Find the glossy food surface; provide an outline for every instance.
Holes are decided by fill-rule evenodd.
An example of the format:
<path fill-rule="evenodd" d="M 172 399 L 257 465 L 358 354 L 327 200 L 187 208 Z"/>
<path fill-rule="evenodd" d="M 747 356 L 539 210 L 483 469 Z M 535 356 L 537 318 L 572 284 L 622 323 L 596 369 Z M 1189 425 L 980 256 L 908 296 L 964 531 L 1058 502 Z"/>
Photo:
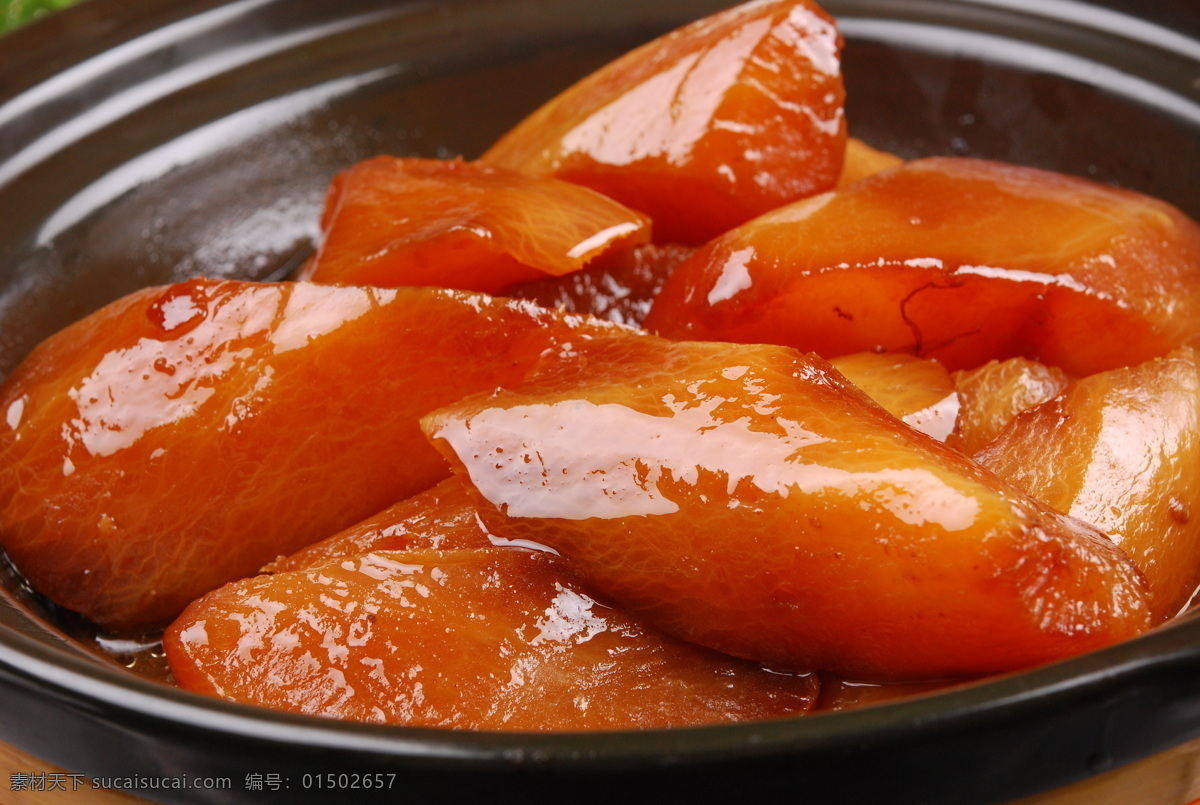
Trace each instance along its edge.
<path fill-rule="evenodd" d="M 360 537 L 330 540 L 327 557 L 306 565 L 298 556 L 292 570 L 235 582 L 196 601 L 167 631 L 164 641 L 175 677 L 183 687 L 223 698 L 313 715 L 396 724 L 495 730 L 633 729 L 742 721 L 802 714 L 812 707 L 819 689 L 815 675 L 772 675 L 757 666 L 666 637 L 617 610 L 597 602 L 579 586 L 560 557 L 516 547 L 492 547 L 490 536 L 473 517 L 474 541 L 487 547 L 458 550 L 376 548 L 335 556 L 337 549 L 366 544 Z M 393 521 L 414 540 L 438 543 L 448 522 L 452 541 L 471 540 L 467 523 L 449 518 L 426 498 L 408 503 L 406 515 Z M 380 547 L 391 538 L 380 531 Z"/>
<path fill-rule="evenodd" d="M 42 344 L 0 388 L 0 540 L 14 563 L 45 596 L 112 629 L 133 628 L 166 621 L 204 591 L 256 571 L 264 563 L 338 531 L 449 474 L 444 462 L 424 440 L 417 417 L 466 394 L 514 383 L 549 346 L 620 328 L 579 318 L 568 319 L 524 303 L 449 291 L 197 280 L 139 292 L 81 321 Z"/>
<path fill-rule="evenodd" d="M 427 490 L 405 499 L 354 525 L 294 553 L 280 557 L 263 567 L 262 572 L 269 573 L 306 569 L 328 561 L 374 550 L 468 550 L 495 547 L 479 523 L 476 505 L 459 479 L 451 476 Z"/>
<path fill-rule="evenodd" d="M 647 244 L 600 261 L 598 265 L 563 276 L 535 280 L 513 286 L 506 290 L 506 295 L 529 299 L 545 307 L 561 309 L 568 312 L 594 315 L 600 318 L 634 326 L 641 326 L 655 297 L 674 268 L 695 250 L 690 247 L 674 244 Z"/>
<path fill-rule="evenodd" d="M 769 0 L 743 4 L 699 21 L 633 51 L 587 77 L 530 115 L 484 154 L 483 161 L 535 175 L 551 175 L 589 186 L 651 216 L 659 241 L 698 244 L 777 205 L 831 188 L 840 175 L 845 141 L 844 96 L 840 58 L 841 38 L 831 18 L 809 0 Z"/>
<path fill-rule="evenodd" d="M 384 286 L 425 285 L 495 293 L 518 281 L 576 271 L 611 250 L 621 250 L 650 239 L 650 223 L 644 216 L 586 188 L 549 178 L 534 179 L 490 166 L 458 160 L 405 159 L 381 156 L 357 164 L 335 177 L 327 194 L 320 247 L 299 278 L 315 281 Z"/>
<path fill-rule="evenodd" d="M 1060 396 L 1018 415 L 977 457 L 981 463 L 1056 509 L 1091 523 L 1113 538 L 1148 578 L 1154 620 L 1161 622 L 1179 613 L 1191 600 L 1200 580 L 1200 363 L 1194 350 L 1184 349 L 1138 366 L 1094 375 L 1072 384 Z"/>
<path fill-rule="evenodd" d="M 794 204 L 752 221 L 697 252 L 674 272 L 650 311 L 646 325 L 669 337 L 787 344 L 830 357 L 877 348 L 935 358 L 952 370 L 975 367 L 989 360 L 1024 356 L 1082 375 L 1144 361 L 1200 337 L 1200 228 L 1176 209 L 1148 197 L 1049 172 L 978 160 L 938 158 L 912 162 L 820 197 Z"/>
<path fill-rule="evenodd" d="M 902 354 L 857 353 L 832 359 L 829 363 L 883 408 L 909 426 L 944 442 L 954 430 L 959 416 L 959 395 L 949 372 L 938 362 Z"/>
<path fill-rule="evenodd" d="M 837 186 L 844 186 L 900 165 L 904 160 L 899 156 L 873 147 L 855 137 L 848 137 L 842 170 L 837 182 Z"/>
<path fill-rule="evenodd" d="M 982 366 L 954 373 L 954 382 L 961 404 L 959 415 L 951 443 L 966 454 L 973 455 L 987 446 L 1020 413 L 1056 397 L 1070 384 L 1071 378 L 1064 371 L 1024 358 L 1013 358 L 1003 361 L 990 361 Z"/>
<path fill-rule="evenodd" d="M 426 417 L 425 430 L 479 493 L 489 531 L 542 543 L 559 550 L 598 592 L 683 638 L 780 668 L 833 670 L 862 678 L 912 678 L 990 672 L 1024 667 L 1095 648 L 1141 632 L 1147 622 L 1143 579 L 1111 542 L 1085 525 L 1052 512 L 941 444 L 894 419 L 819 358 L 779 347 L 696 343 L 670 344 L 650 338 L 584 350 L 545 366 L 543 376 L 510 392 L 470 398 Z"/>

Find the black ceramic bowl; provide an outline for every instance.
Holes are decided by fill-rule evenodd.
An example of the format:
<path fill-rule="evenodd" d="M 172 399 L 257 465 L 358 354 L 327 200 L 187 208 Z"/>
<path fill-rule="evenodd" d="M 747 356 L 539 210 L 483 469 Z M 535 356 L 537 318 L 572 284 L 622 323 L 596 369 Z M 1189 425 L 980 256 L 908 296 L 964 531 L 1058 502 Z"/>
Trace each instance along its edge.
<path fill-rule="evenodd" d="M 131 289 L 197 274 L 259 278 L 282 277 L 309 246 L 324 185 L 336 169 L 378 152 L 471 157 L 553 92 L 627 48 L 726 4 L 722 0 L 280 0 L 92 0 L 0 40 L 0 372 L 6 372 L 49 333 Z M 140 791 L 145 796 L 191 802 L 510 800 L 609 801 L 647 790 L 662 798 L 827 802 L 987 803 L 1048 790 L 1200 737 L 1200 620 L 1190 616 L 1137 640 L 1092 655 L 943 693 L 856 711 L 759 724 L 637 733 L 521 735 L 388 728 L 308 719 L 206 700 L 142 678 L 97 653 L 8 571 L 0 604 L 0 739 L 76 772 L 109 777 L 209 776 L 228 779 L 232 790 Z M 1192 0 L 1078 2 L 1074 0 L 827 0 L 848 38 L 849 114 L 855 135 L 904 155 L 966 153 L 1049 167 L 1145 190 L 1200 216 L 1200 11 Z M 336 790 L 355 772 L 386 775 L 384 789 Z"/>

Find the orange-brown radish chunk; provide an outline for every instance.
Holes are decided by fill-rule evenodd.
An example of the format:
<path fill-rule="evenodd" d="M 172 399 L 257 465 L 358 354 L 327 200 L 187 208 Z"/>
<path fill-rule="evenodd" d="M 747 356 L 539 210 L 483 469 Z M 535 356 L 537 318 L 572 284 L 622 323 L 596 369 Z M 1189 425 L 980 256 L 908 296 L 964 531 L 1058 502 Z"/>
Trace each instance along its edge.
<path fill-rule="evenodd" d="M 1051 511 L 956 452 L 894 419 L 821 359 L 781 347 L 644 340 L 580 351 L 547 365 L 537 378 L 513 391 L 464 399 L 423 419 L 425 430 L 479 494 L 484 521 L 494 534 L 551 546 L 562 553 L 595 591 L 684 639 L 779 668 L 820 668 L 871 679 L 936 678 L 1019 668 L 1082 652 L 1137 634 L 1148 626 L 1143 578 L 1113 544 L 1089 526 Z"/>
<path fill-rule="evenodd" d="M 901 165 L 904 161 L 901 157 L 885 151 L 874 148 L 858 138 L 850 137 L 847 140 L 843 167 L 837 183 L 839 187 L 850 184 L 872 175 Z"/>
<path fill-rule="evenodd" d="M 526 303 L 451 291 L 197 280 L 135 293 L 65 329 L 39 346 L 0 388 L 0 545 L 36 588 L 53 600 L 112 629 L 130 629 L 168 621 L 201 593 L 255 572 L 266 562 L 328 536 L 441 480 L 449 471 L 419 430 L 418 417 L 467 394 L 517 382 L 548 347 L 606 332 L 637 339 L 635 331 L 585 318 L 563 316 Z"/>
<path fill-rule="evenodd" d="M 840 60 L 841 38 L 832 19 L 809 0 L 768 0 L 741 5 L 691 24 L 631 52 L 574 85 L 526 118 L 482 156 L 484 162 L 535 175 L 551 175 L 588 186 L 651 216 L 660 241 L 697 244 L 781 204 L 832 188 L 840 175 L 845 147 L 844 92 Z"/>
<path fill-rule="evenodd" d="M 586 188 L 550 178 L 535 179 L 490 166 L 458 160 L 438 160 L 381 156 L 359 163 L 337 175 L 331 183 L 322 220 L 323 233 L 318 250 L 297 277 L 314 281 L 391 287 L 424 285 L 496 293 L 516 282 L 577 271 L 606 253 L 622 251 L 650 239 L 650 224 L 646 217 Z"/>
<path fill-rule="evenodd" d="M 960 401 L 960 411 L 957 426 L 949 442 L 968 455 L 975 454 L 996 438 L 1008 423 L 1020 413 L 1056 397 L 1070 385 L 1071 379 L 1064 371 L 1024 358 L 1013 358 L 1005 361 L 991 361 L 978 368 L 954 372 L 953 379 Z"/>
<path fill-rule="evenodd" d="M 938 360 L 951 370 L 976 367 L 993 359 L 1028 357 L 1080 376 L 1145 361 L 1200 338 L 1200 227 L 1173 207 L 1142 195 L 1044 171 L 979 160 L 942 158 L 911 162 L 820 197 L 802 201 L 756 219 L 699 250 L 675 270 L 648 313 L 646 327 L 673 338 L 785 344 L 829 357 L 863 351 L 905 352 Z"/>
<path fill-rule="evenodd" d="M 478 519 L 476 505 L 461 479 L 452 476 L 425 491 L 402 501 L 336 534 L 288 556 L 282 556 L 262 568 L 263 574 L 304 569 L 338 558 L 372 551 L 387 550 L 468 550 L 495 547 L 494 539 L 482 527 Z"/>
<path fill-rule="evenodd" d="M 560 309 L 566 312 L 594 315 L 603 319 L 640 327 L 654 299 L 672 270 L 693 252 L 693 248 L 676 244 L 648 244 L 615 255 L 583 270 L 559 277 L 544 278 L 513 286 L 504 291 L 507 296 L 529 299 L 544 307 Z"/>
<path fill-rule="evenodd" d="M 1145 574 L 1149 584 L 1152 615 L 1157 623 L 1176 615 L 1190 601 L 1200 581 L 1200 361 L 1190 347 L 1138 366 L 1102 373 L 1077 381 L 1058 397 L 1018 415 L 976 459 L 1051 507 L 1090 523 L 1110 536 Z"/>
<path fill-rule="evenodd" d="M 830 363 L 850 381 L 891 414 L 910 426 L 944 442 L 954 431 L 959 413 L 959 398 L 951 374 L 937 362 L 902 354 L 856 353 L 832 359 Z"/>
<path fill-rule="evenodd" d="M 168 630 L 163 643 L 173 672 L 181 687 L 235 701 L 313 715 L 380 723 L 471 729 L 540 731 L 651 728 L 742 721 L 802 714 L 811 708 L 818 690 L 815 675 L 773 675 L 755 665 L 666 637 L 593 599 L 563 571 L 563 561 L 552 555 L 510 547 L 467 551 L 374 551 L 305 569 L 246 579 L 219 589 L 192 604 Z"/>

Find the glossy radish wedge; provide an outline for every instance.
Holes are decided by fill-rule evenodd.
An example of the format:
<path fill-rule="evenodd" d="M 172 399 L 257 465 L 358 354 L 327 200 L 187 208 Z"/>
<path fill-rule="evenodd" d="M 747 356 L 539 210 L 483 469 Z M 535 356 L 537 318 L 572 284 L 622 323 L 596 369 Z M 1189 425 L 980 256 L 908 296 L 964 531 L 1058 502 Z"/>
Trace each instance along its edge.
<path fill-rule="evenodd" d="M 842 170 L 837 183 L 839 187 L 851 184 L 867 177 L 899 166 L 904 162 L 903 158 L 888 152 L 874 148 L 857 138 L 848 137 Z"/>
<path fill-rule="evenodd" d="M 1014 358 L 1004 361 L 991 361 L 977 368 L 954 373 L 954 382 L 960 401 L 960 415 L 950 443 L 970 456 L 985 448 L 1021 412 L 1037 406 L 1056 397 L 1070 385 L 1071 379 L 1064 371 L 1024 358 Z"/>
<path fill-rule="evenodd" d="M 1200 337 L 1200 228 L 1175 208 L 1142 195 L 1052 173 L 979 160 L 940 158 L 913 162 L 756 219 L 703 248 L 676 269 L 651 308 L 646 326 L 672 338 L 787 344 L 829 357 L 870 350 L 896 351 L 935 358 L 952 370 L 976 367 L 992 359 L 1028 357 L 1078 375 L 1139 363 Z"/>
<path fill-rule="evenodd" d="M 423 285 L 496 293 L 516 282 L 576 271 L 609 252 L 624 250 L 650 239 L 650 223 L 644 216 L 586 188 L 549 178 L 533 179 L 501 169 L 460 160 L 406 159 L 382 156 L 355 165 L 334 177 L 326 200 L 320 247 L 298 277 L 315 281 L 392 287 Z"/>
<path fill-rule="evenodd" d="M 467 399 L 425 417 L 425 430 L 478 493 L 490 532 L 549 545 L 562 553 L 594 590 L 682 638 L 780 668 L 825 669 L 867 679 L 939 678 L 1020 668 L 1086 651 L 1137 634 L 1148 626 L 1143 579 L 1118 548 L 1089 526 L 1053 512 L 954 451 L 901 423 L 852 386 L 824 360 L 780 347 L 642 340 L 583 350 L 546 366 L 538 379 L 511 391 Z"/>
<path fill-rule="evenodd" d="M 840 61 L 841 38 L 831 18 L 809 0 L 762 0 L 741 5 L 691 24 L 631 52 L 574 85 L 521 122 L 482 156 L 484 162 L 535 175 L 551 175 L 591 187 L 651 216 L 660 241 L 698 244 L 778 205 L 831 188 L 839 178 L 845 145 L 844 92 Z"/>
<path fill-rule="evenodd" d="M 830 360 L 831 365 L 878 404 L 906 424 L 943 442 L 954 432 L 959 412 L 959 396 L 949 372 L 937 362 L 901 354 L 856 353 Z"/>
<path fill-rule="evenodd" d="M 979 461 L 1024 490 L 1057 509 L 1088 522 L 1112 537 L 1148 578 L 1153 618 L 1159 623 L 1179 613 L 1191 599 L 1200 581 L 1200 360 L 1193 349 L 1182 349 L 1164 358 L 1082 379 L 1048 402 L 1017 415 L 977 457 Z"/>
<path fill-rule="evenodd" d="M 603 319 L 634 326 L 641 325 L 655 297 L 674 268 L 694 251 L 691 247 L 674 244 L 661 245 L 647 244 L 600 261 L 597 265 L 568 275 L 535 280 L 510 287 L 504 293 L 509 296 L 529 299 L 544 307 L 559 309 L 567 312 L 593 315 Z"/>
<path fill-rule="evenodd" d="M 306 714 L 370 722 L 470 729 L 543 731 L 647 728 L 730 722 L 803 714 L 811 708 L 818 690 L 814 675 L 773 675 L 754 665 L 668 638 L 591 598 L 564 570 L 558 556 L 512 548 L 467 551 L 375 551 L 337 559 L 305 569 L 239 581 L 207 595 L 189 607 L 164 635 L 164 647 L 180 686 L 222 698 Z"/>
<path fill-rule="evenodd" d="M 39 346 L 0 388 L 0 539 L 7 554 L 40 592 L 112 629 L 128 629 L 167 621 L 200 594 L 258 570 L 264 563 L 338 531 L 436 482 L 449 473 L 418 427 L 418 416 L 467 394 L 517 382 L 545 349 L 612 331 L 636 338 L 631 331 L 591 320 L 564 317 L 525 303 L 449 291 L 197 280 L 140 291 L 71 326 Z"/>
<path fill-rule="evenodd" d="M 399 502 L 376 514 L 330 537 L 290 555 L 282 556 L 262 568 L 263 573 L 274 573 L 308 568 L 332 560 L 370 551 L 439 550 L 469 550 L 496 547 L 479 522 L 476 505 L 460 479 L 451 476 L 431 488 Z"/>

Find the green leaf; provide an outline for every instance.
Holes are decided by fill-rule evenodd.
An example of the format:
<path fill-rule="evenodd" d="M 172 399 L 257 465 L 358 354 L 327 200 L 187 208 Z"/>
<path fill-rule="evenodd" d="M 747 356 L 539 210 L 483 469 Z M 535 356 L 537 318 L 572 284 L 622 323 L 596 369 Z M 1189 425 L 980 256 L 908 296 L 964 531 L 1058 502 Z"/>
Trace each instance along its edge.
<path fill-rule="evenodd" d="M 46 13 L 73 4 L 77 0 L 0 0 L 0 34 Z"/>

